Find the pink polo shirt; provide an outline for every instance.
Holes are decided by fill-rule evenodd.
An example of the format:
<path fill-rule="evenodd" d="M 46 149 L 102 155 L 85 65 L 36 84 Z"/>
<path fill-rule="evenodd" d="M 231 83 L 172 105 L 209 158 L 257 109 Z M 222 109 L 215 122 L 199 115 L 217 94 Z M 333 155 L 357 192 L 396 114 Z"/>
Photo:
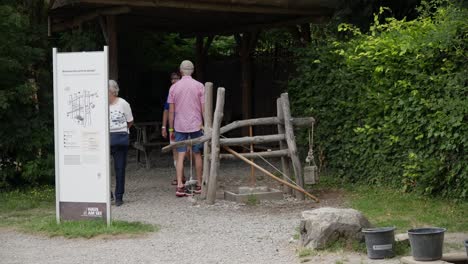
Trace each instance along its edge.
<path fill-rule="evenodd" d="M 171 86 L 167 102 L 170 104 L 174 104 L 175 113 L 174 126 L 174 131 L 186 133 L 199 131 L 200 127 L 203 123 L 202 105 L 204 104 L 204 88 L 203 84 L 195 80 L 190 76 L 183 76 L 181 79 Z"/>

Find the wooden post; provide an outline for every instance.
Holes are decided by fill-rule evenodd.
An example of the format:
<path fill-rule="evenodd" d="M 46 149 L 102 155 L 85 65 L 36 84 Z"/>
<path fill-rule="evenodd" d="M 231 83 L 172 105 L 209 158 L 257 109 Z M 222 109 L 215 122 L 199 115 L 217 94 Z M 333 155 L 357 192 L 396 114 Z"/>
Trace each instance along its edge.
<path fill-rule="evenodd" d="M 303 170 L 301 164 L 298 154 L 295 138 L 294 132 L 293 125 L 291 121 L 291 112 L 290 107 L 289 98 L 287 93 L 283 93 L 281 96 L 282 105 L 285 124 L 285 130 L 286 140 L 290 154 L 295 175 L 297 185 L 304 189 Z M 304 200 L 304 194 L 300 192 L 296 192 L 296 198 Z"/>
<path fill-rule="evenodd" d="M 238 34 L 234 35 L 237 45 L 239 53 L 241 66 L 241 79 L 242 101 L 242 118 L 245 119 L 251 118 L 252 114 L 252 99 L 253 73 L 253 69 L 252 54 L 255 50 L 258 38 L 258 30 L 253 32 L 244 32 L 242 35 Z M 244 134 L 248 134 L 248 130 L 244 129 Z"/>
<path fill-rule="evenodd" d="M 201 82 L 203 82 L 205 78 L 205 71 L 206 61 L 208 53 L 209 48 L 214 38 L 213 36 L 208 36 L 206 42 L 205 41 L 205 37 L 198 35 L 196 36 L 195 51 L 196 56 L 195 65 L 195 69 L 196 79 Z"/>
<path fill-rule="evenodd" d="M 282 157 L 281 160 L 282 169 L 284 174 L 290 177 L 291 177 L 291 171 L 290 167 L 289 158 L 285 157 Z M 283 120 L 284 120 L 284 117 L 282 107 L 281 100 L 279 97 L 277 100 L 277 115 L 278 119 Z M 285 129 L 283 124 L 278 124 L 277 126 L 279 135 L 280 134 L 285 134 Z M 287 194 L 292 194 L 292 189 L 286 185 L 283 185 L 283 192 Z M 285 141 L 281 141 L 279 142 L 280 148 L 280 150 L 285 149 L 287 149 L 287 145 Z M 283 179 L 287 181 L 288 180 L 283 177 Z"/>
<path fill-rule="evenodd" d="M 255 187 L 256 184 L 255 169 L 253 165 L 251 165 L 251 186 L 254 187 Z M 249 137 L 253 137 L 253 130 L 252 126 L 249 126 Z M 250 147 L 250 153 L 253 153 L 254 151 L 253 145 L 251 142 Z M 250 160 L 253 161 L 253 160 L 254 159 Z"/>
<path fill-rule="evenodd" d="M 218 177 L 220 158 L 219 160 L 220 148 L 220 127 L 223 116 L 225 97 L 225 88 L 218 88 L 217 95 L 216 106 L 214 116 L 212 132 L 211 149 L 211 153 L 210 178 L 208 183 L 207 198 L 207 204 L 214 204 L 216 198 L 217 186 L 217 175 Z"/>
<path fill-rule="evenodd" d="M 117 37 L 117 33 L 116 16 L 114 15 L 113 15 L 106 16 L 107 35 L 108 39 L 109 51 L 109 79 L 114 79 L 112 80 L 118 81 L 118 52 Z"/>
<path fill-rule="evenodd" d="M 205 133 L 211 133 L 213 116 L 213 99 L 212 101 L 213 93 L 213 83 L 207 82 L 205 85 L 205 93 L 204 116 L 204 123 Z M 204 143 L 203 169 L 202 187 L 202 191 L 201 198 L 206 200 L 207 190 L 207 184 L 209 181 L 210 159 L 210 146 L 209 141 Z"/>

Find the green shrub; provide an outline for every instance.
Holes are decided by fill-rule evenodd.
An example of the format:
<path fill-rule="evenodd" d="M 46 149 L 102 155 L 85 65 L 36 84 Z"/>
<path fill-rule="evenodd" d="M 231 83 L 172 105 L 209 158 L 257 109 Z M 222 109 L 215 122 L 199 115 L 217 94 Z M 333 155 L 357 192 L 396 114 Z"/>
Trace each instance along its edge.
<path fill-rule="evenodd" d="M 468 145 L 468 92 L 467 43 L 468 31 L 467 10 L 453 5 L 448 5 L 412 21 L 388 19 L 383 23 L 376 17 L 369 33 L 363 34 L 350 25 L 341 25 L 338 30 L 353 35 L 347 42 L 329 36 L 325 45 L 321 42 L 298 52 L 301 58 L 298 69 L 298 76 L 292 81 L 289 89 L 296 115 L 311 115 L 317 118 L 316 144 L 323 167 L 333 168 L 339 174 L 353 182 L 358 181 L 384 185 L 389 184 L 400 186 L 405 190 L 415 190 L 427 194 L 466 199 L 468 195 L 468 157 L 465 152 Z"/>

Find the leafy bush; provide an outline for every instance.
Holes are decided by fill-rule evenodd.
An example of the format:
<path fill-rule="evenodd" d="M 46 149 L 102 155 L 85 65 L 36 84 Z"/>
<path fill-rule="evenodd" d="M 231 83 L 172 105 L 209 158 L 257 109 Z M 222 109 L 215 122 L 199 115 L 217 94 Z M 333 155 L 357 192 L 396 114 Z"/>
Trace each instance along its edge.
<path fill-rule="evenodd" d="M 325 45 L 321 42 L 298 52 L 300 58 L 297 77 L 291 82 L 290 91 L 296 113 L 316 116 L 318 122 L 316 136 L 317 148 L 320 155 L 321 166 L 334 169 L 342 176 L 351 181 L 360 181 L 372 184 L 390 184 L 400 186 L 405 190 L 415 190 L 427 194 L 434 194 L 463 199 L 468 198 L 468 157 L 465 151 L 468 145 L 468 94 L 467 43 L 468 31 L 467 10 L 453 5 L 447 5 L 412 21 L 398 20 L 390 18 L 381 23 L 377 15 L 369 33 L 363 34 L 351 25 L 342 25 L 337 29 L 352 37 L 347 42 L 328 36 Z"/>
<path fill-rule="evenodd" d="M 49 182 L 53 179 L 52 130 L 53 118 L 51 118 L 50 104 L 42 104 L 42 102 L 50 102 L 51 90 L 39 89 L 45 87 L 50 87 L 50 75 L 42 69 L 50 67 L 42 65 L 46 58 L 45 50 L 46 42 L 45 33 L 46 27 L 42 27 L 43 31 L 29 20 L 28 10 L 12 4 L 8 5 L 0 5 L 0 119 L 2 124 L 0 128 L 0 188 L 27 183 L 31 184 Z"/>

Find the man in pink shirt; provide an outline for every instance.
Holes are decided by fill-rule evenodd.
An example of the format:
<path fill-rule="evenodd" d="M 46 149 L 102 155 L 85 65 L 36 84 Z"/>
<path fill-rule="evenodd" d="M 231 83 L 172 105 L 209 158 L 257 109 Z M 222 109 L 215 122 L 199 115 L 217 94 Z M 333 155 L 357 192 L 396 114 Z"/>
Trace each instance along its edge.
<path fill-rule="evenodd" d="M 202 129 L 203 125 L 204 99 L 204 88 L 203 84 L 193 79 L 191 76 L 194 70 L 193 62 L 186 60 L 181 63 L 180 68 L 182 79 L 172 85 L 169 91 L 168 101 L 169 105 L 169 129 L 171 140 L 180 141 L 197 138 L 203 135 Z M 182 179 L 184 167 L 184 160 L 187 148 L 184 146 L 177 148 L 178 155 L 176 165 L 177 186 L 176 191 L 176 196 L 181 197 L 186 195 L 185 188 Z M 201 193 L 202 171 L 202 159 L 201 154 L 202 144 L 192 145 L 192 151 L 195 161 L 196 173 L 198 182 L 195 193 Z"/>

